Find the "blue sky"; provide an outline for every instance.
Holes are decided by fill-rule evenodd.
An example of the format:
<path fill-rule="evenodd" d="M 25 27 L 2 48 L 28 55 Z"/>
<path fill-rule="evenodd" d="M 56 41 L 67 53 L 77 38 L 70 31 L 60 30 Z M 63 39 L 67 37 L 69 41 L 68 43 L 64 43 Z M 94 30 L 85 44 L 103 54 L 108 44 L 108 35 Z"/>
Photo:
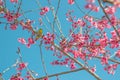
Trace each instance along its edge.
<path fill-rule="evenodd" d="M 38 73 L 40 75 L 37 77 L 41 77 L 45 75 L 42 65 L 40 57 L 40 51 L 38 46 L 39 42 L 38 42 L 30 47 L 32 48 L 27 48 L 26 46 L 19 43 L 18 43 L 17 39 L 21 37 L 23 37 L 27 39 L 30 35 L 31 34 L 24 30 L 22 30 L 22 29 L 19 25 L 18 28 L 16 31 L 10 30 L 9 25 L 7 30 L 4 30 L 4 26 L 6 25 L 0 25 L 0 72 L 1 72 L 15 63 L 15 60 L 19 57 L 16 52 L 18 47 L 20 47 L 22 56 L 23 56 L 23 61 L 28 63 L 28 67 L 32 70 Z M 84 16 L 83 15 L 78 9 L 75 5 L 68 5 L 67 0 L 61 0 L 60 9 L 59 7 L 58 15 L 62 28 L 63 32 L 67 38 L 68 32 L 68 31 L 71 27 L 71 25 L 70 23 L 66 21 L 65 13 L 70 9 L 75 11 L 74 14 L 75 15 L 78 17 Z M 52 66 L 50 63 L 57 58 L 53 57 L 53 52 L 50 51 L 45 49 L 43 45 L 42 48 L 42 49 L 44 56 L 46 67 L 48 74 L 52 74 L 56 73 L 70 70 L 70 69 L 64 66 Z M 119 75 L 120 68 L 118 68 L 115 75 L 114 76 L 110 75 L 109 75 L 103 70 L 103 66 L 101 66 L 100 61 L 96 59 L 92 61 L 90 61 L 90 65 L 92 65 L 96 64 L 97 66 L 97 73 L 102 79 L 103 80 L 119 80 L 120 78 L 120 73 Z M 59 76 L 59 80 L 96 80 L 95 78 L 85 71 L 78 71 L 80 72 L 72 73 L 65 75 Z M 45 27 L 46 26 L 40 26 L 38 20 L 38 19 L 42 17 L 39 14 L 40 10 L 35 10 L 37 11 L 27 13 L 24 15 L 28 18 L 32 20 L 35 20 L 35 24 L 34 22 L 33 26 L 44 29 L 43 30 L 43 33 L 46 33 L 47 31 Z M 33 9 L 37 9 L 38 7 L 36 0 L 23 0 L 22 7 L 20 8 L 24 11 L 30 10 Z M 3 74 L 4 79 L 7 80 L 9 79 L 11 75 L 16 73 L 16 69 L 12 68 L 10 70 Z M 6 0 L 6 5 L 10 10 L 14 10 L 14 4 L 10 3 L 10 1 L 8 0 Z M 85 2 L 84 0 L 83 0 L 76 0 L 84 11 L 87 11 L 83 9 Z M 44 6 L 48 6 L 47 0 L 39 0 L 41 5 Z M 52 4 L 55 8 L 56 9 L 58 1 L 59 0 L 51 0 Z M 53 17 L 51 12 L 50 11 L 47 15 L 50 21 L 53 21 Z M 96 16 L 99 17 L 103 14 L 100 11 L 100 15 L 94 15 L 97 13 L 91 13 L 91 14 Z M 56 80 L 56 77 L 52 78 L 49 79 L 51 80 Z M 49 28 L 49 24 L 45 21 L 44 21 Z M 0 18 L 0 21 L 5 21 L 4 19 Z M 23 18 L 22 16 L 21 19 Z"/>

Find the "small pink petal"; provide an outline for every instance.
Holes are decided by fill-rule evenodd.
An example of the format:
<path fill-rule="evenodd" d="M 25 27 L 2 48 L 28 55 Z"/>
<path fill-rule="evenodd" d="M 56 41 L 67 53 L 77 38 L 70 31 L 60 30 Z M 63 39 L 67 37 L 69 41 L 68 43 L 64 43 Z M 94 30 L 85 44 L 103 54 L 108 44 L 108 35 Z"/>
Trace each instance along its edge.
<path fill-rule="evenodd" d="M 29 44 L 26 44 L 27 47 L 30 48 L 31 44 L 27 43 Z"/>
<path fill-rule="evenodd" d="M 74 0 L 68 0 L 68 2 L 70 5 L 74 4 Z"/>
<path fill-rule="evenodd" d="M 28 38 L 28 43 L 30 44 L 34 44 L 35 43 L 33 39 L 32 38 Z"/>
<path fill-rule="evenodd" d="M 26 44 L 26 42 L 24 38 L 18 38 L 18 42 L 23 43 L 21 44 Z"/>

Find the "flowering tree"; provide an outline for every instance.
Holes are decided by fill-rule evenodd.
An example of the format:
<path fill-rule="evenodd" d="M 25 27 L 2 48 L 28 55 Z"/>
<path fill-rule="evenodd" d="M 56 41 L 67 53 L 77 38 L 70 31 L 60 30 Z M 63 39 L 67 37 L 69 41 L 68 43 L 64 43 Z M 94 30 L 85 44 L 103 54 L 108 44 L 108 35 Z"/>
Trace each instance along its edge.
<path fill-rule="evenodd" d="M 50 77 L 57 77 L 57 80 L 59 80 L 59 76 L 65 74 L 67 74 L 75 72 L 85 71 L 89 74 L 94 77 L 95 80 L 104 80 L 104 78 L 97 74 L 100 68 L 99 67 L 101 66 L 104 72 L 114 76 L 116 74 L 118 74 L 114 72 L 119 68 L 120 60 L 120 46 L 119 42 L 120 36 L 120 27 L 119 22 L 120 24 L 118 12 L 119 14 L 120 1 L 118 0 L 82 0 L 80 4 L 80 0 L 44 0 L 46 1 L 38 0 L 33 0 L 33 4 L 37 5 L 37 9 L 33 8 L 33 9 L 30 8 L 26 9 L 26 3 L 30 4 L 28 3 L 32 0 L 27 1 L 21 0 L 0 0 L 0 26 L 4 27 L 4 31 L 9 31 L 9 30 L 13 31 L 17 31 L 16 37 L 17 36 L 19 36 L 16 40 L 20 46 L 17 47 L 17 52 L 18 57 L 15 63 L 9 67 L 4 70 L 1 71 L 0 76 L 0 80 L 1 80 L 5 79 L 3 78 L 6 73 L 7 72 L 13 68 L 15 68 L 15 72 L 11 74 L 10 75 L 9 79 L 12 80 L 47 80 L 52 78 Z M 35 71 L 31 70 L 31 66 L 29 69 L 29 65 L 35 65 L 33 64 L 29 64 L 25 62 L 23 58 L 27 57 L 28 56 L 23 57 L 24 53 L 23 47 L 26 50 L 30 49 L 35 46 L 34 51 L 39 50 L 40 56 L 41 61 L 36 63 L 42 63 L 42 67 L 43 71 L 45 74 L 45 76 L 40 76 L 36 72 L 40 73 L 38 72 L 40 71 Z M 52 56 L 46 58 L 54 57 L 54 61 L 53 59 L 51 59 L 51 63 L 49 65 L 62 67 L 63 66 L 71 70 L 58 73 L 50 74 L 48 73 L 46 64 L 47 64 L 46 60 L 44 56 L 47 52 L 52 54 Z M 38 48 L 40 49 L 36 49 L 36 46 L 40 47 Z M 32 16 L 36 17 L 34 18 L 30 17 Z M 20 36 L 18 30 L 21 34 Z M 37 57 L 33 57 L 33 59 L 35 58 Z M 105 78 L 107 79 L 109 80 L 109 78 Z M 41 4 L 43 3 L 44 5 Z M 29 14 L 31 15 L 26 15 Z M 26 54 L 29 55 L 31 54 Z M 95 63 L 93 62 L 96 61 Z"/>

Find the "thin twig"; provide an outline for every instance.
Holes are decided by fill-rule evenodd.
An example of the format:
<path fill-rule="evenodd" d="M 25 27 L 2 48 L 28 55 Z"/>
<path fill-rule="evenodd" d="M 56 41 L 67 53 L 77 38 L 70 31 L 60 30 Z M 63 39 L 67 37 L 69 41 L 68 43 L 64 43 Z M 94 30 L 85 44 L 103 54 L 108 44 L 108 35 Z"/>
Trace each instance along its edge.
<path fill-rule="evenodd" d="M 56 11 L 54 15 L 53 26 L 53 34 L 54 32 L 54 26 L 56 18 L 58 11 L 60 4 L 60 0 L 58 0 L 58 3 Z"/>
<path fill-rule="evenodd" d="M 43 68 L 46 76 L 48 77 L 48 75 L 45 63 L 43 56 L 42 50 L 41 45 L 42 47 L 42 41 L 41 41 L 39 46 L 40 50 L 40 56 L 42 63 Z"/>
<path fill-rule="evenodd" d="M 49 24 L 52 29 L 53 29 L 52 23 L 50 21 L 47 15 L 43 15 L 45 16 L 45 18 Z M 43 8 L 42 7 L 39 0 L 36 0 L 37 5 L 38 3 L 39 8 Z M 57 32 L 58 31 L 54 30 L 56 35 L 57 35 L 58 39 L 57 39 L 59 42 L 59 35 L 58 37 Z M 44 22 L 44 24 L 45 24 L 45 23 Z"/>
<path fill-rule="evenodd" d="M 22 56 L 21 53 L 20 48 L 18 46 L 18 51 L 17 52 L 19 56 L 21 62 L 23 62 Z M 25 69 L 26 67 L 26 69 L 29 73 L 32 78 L 35 79 L 33 75 L 32 74 L 31 70 L 26 66 Z"/>
<path fill-rule="evenodd" d="M 60 33 L 63 38 L 64 36 L 64 35 L 61 28 L 61 24 L 57 16 L 58 11 L 60 4 L 60 0 L 59 0 L 56 12 L 54 10 L 52 6 L 52 5 L 49 0 L 48 1 L 48 3 L 52 11 L 52 13 L 54 17 L 53 26 L 54 26 L 55 21 L 56 23 L 56 24 Z"/>
<path fill-rule="evenodd" d="M 8 71 L 12 68 L 17 66 L 18 62 L 18 60 L 16 60 L 16 62 L 14 64 L 2 71 L 1 75 L 2 73 L 2 75 Z"/>
<path fill-rule="evenodd" d="M 52 77 L 62 75 L 71 73 L 76 72 L 83 70 L 84 70 L 84 68 L 80 68 L 78 69 L 77 69 L 69 71 L 59 73 L 48 75 L 48 77 Z M 35 79 L 36 80 L 41 80 L 47 77 L 45 76 L 43 76 L 43 77 Z"/>

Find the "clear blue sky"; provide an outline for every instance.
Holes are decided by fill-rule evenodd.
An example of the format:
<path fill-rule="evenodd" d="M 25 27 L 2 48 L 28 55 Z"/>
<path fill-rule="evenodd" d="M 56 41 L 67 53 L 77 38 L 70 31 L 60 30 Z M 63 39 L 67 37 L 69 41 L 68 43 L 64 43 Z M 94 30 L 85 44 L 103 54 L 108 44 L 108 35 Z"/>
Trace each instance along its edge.
<path fill-rule="evenodd" d="M 17 47 L 20 47 L 24 62 L 27 62 L 30 69 L 35 71 L 35 72 L 39 73 L 39 76 L 37 77 L 41 77 L 45 75 L 43 69 L 40 57 L 39 47 L 37 46 L 38 44 L 37 42 L 34 46 L 33 44 L 30 49 L 23 45 L 19 43 L 18 43 L 17 39 L 20 37 L 23 37 L 27 39 L 30 35 L 27 31 L 23 31 L 21 27 L 19 26 L 18 25 L 18 29 L 14 31 L 12 30 L 10 30 L 9 25 L 7 30 L 4 30 L 4 26 L 6 25 L 0 25 L 0 72 L 1 72 L 6 69 L 6 68 L 11 66 L 11 65 L 15 63 L 15 61 L 18 57 L 17 53 L 16 55 Z M 67 0 L 61 0 L 60 9 L 59 7 L 58 15 L 62 28 L 63 32 L 67 37 L 68 33 L 68 29 L 72 28 L 71 27 L 70 23 L 66 21 L 66 19 L 65 15 L 66 11 L 70 9 L 75 11 L 74 15 L 75 15 L 78 17 L 80 17 L 84 15 L 77 9 L 75 5 L 70 6 L 69 4 L 68 6 Z M 52 66 L 50 63 L 57 58 L 53 57 L 53 52 L 52 52 L 48 50 L 48 52 L 43 46 L 43 52 L 46 66 L 48 74 L 52 74 L 56 73 L 70 70 L 70 69 L 64 66 Z M 118 68 L 115 75 L 113 76 L 109 75 L 103 70 L 103 66 L 101 66 L 100 61 L 96 59 L 97 60 L 95 60 L 89 63 L 92 65 L 96 64 L 97 66 L 97 73 L 102 79 L 103 80 L 120 80 L 120 68 Z M 96 80 L 95 78 L 90 75 L 90 74 L 85 71 L 80 71 L 78 72 L 69 74 L 60 76 L 59 77 L 60 80 Z M 24 11 L 30 10 L 33 9 L 37 9 L 38 7 L 36 0 L 23 0 L 22 7 L 20 8 Z M 32 20 L 39 21 L 37 20 L 41 17 L 39 14 L 40 10 L 38 10 L 30 13 L 26 13 L 25 16 L 30 19 Z M 16 71 L 13 67 L 12 69 L 6 72 L 3 76 L 5 80 L 8 80 L 13 73 L 14 75 Z M 12 6 L 15 4 L 11 4 L 9 0 L 6 0 L 6 5 L 10 10 L 14 10 L 15 8 Z M 36 27 L 40 27 L 42 28 L 44 33 L 46 33 L 47 32 L 45 27 L 43 26 L 39 26 L 39 24 L 40 23 L 36 22 L 32 25 Z M 83 9 L 85 3 L 84 0 L 76 0 L 84 11 L 85 11 L 84 8 Z M 47 6 L 48 5 L 47 0 L 39 0 L 41 5 L 43 6 Z M 51 0 L 52 4 L 55 6 L 55 10 L 56 9 L 58 1 L 59 0 Z M 49 18 L 51 22 L 53 19 L 50 12 L 49 14 L 48 12 L 48 18 Z M 56 78 L 50 78 L 50 80 L 56 80 Z M 90 13 L 93 15 L 97 16 L 96 13 Z M 0 21 L 5 21 L 4 19 L 0 18 Z M 103 14 L 101 13 L 100 13 L 98 17 L 101 17 L 99 16 Z M 23 18 L 22 16 L 21 18 Z"/>

